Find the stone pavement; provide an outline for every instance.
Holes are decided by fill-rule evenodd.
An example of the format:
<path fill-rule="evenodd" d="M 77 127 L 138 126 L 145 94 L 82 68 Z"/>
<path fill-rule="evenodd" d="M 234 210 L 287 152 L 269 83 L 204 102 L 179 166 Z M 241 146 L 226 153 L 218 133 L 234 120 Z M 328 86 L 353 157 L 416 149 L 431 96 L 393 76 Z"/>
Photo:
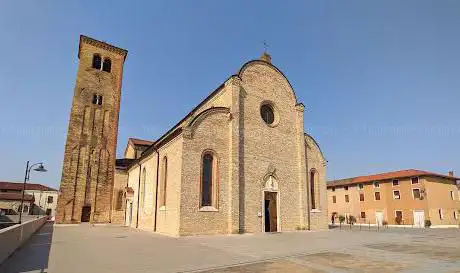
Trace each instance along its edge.
<path fill-rule="evenodd" d="M 460 229 L 393 229 L 381 231 L 335 230 L 316 232 L 293 232 L 270 234 L 254 234 L 219 236 L 204 236 L 173 238 L 123 227 L 82 225 L 78 226 L 61 226 L 52 228 L 47 224 L 32 239 L 0 267 L 0 272 L 134 272 L 219 272 L 223 273 L 240 272 L 287 272 L 291 273 L 306 272 L 460 272 Z M 53 232 L 51 249 L 48 259 L 49 241 L 45 239 Z"/>

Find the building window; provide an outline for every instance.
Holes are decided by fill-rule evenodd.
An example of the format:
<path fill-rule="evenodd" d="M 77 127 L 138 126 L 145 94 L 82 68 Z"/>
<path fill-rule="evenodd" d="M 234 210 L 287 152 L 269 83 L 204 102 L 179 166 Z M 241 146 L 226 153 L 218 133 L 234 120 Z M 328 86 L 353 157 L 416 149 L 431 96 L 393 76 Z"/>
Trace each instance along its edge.
<path fill-rule="evenodd" d="M 452 191 L 450 191 L 450 195 L 452 200 L 455 200 L 454 192 Z"/>
<path fill-rule="evenodd" d="M 274 112 L 272 106 L 268 104 L 265 104 L 261 106 L 260 111 L 261 116 L 265 123 L 269 125 L 272 124 L 273 124 L 275 116 L 274 117 Z"/>
<path fill-rule="evenodd" d="M 396 199 L 400 199 L 400 191 L 398 190 L 394 190 L 393 193 L 393 198 Z"/>
<path fill-rule="evenodd" d="M 443 220 L 443 209 L 442 208 L 438 210 L 439 215 L 439 219 L 442 220 Z"/>
<path fill-rule="evenodd" d="M 97 54 L 95 54 L 94 56 L 93 54 L 92 67 L 93 68 L 100 70 L 101 68 L 101 56 Z"/>
<path fill-rule="evenodd" d="M 29 206 L 28 205 L 24 205 L 24 208 L 23 213 L 28 213 L 29 211 Z"/>
<path fill-rule="evenodd" d="M 420 200 L 421 198 L 420 189 L 416 188 L 418 189 L 412 189 L 413 194 L 413 198 L 415 199 L 419 199 Z"/>
<path fill-rule="evenodd" d="M 348 186 L 344 186 L 344 190 L 347 191 L 348 191 Z"/>
<path fill-rule="evenodd" d="M 395 179 L 392 181 L 392 185 L 395 186 L 399 186 L 399 180 Z"/>
<path fill-rule="evenodd" d="M 119 190 L 117 195 L 116 204 L 116 210 L 122 210 L 123 202 L 124 191 L 123 190 Z"/>
<path fill-rule="evenodd" d="M 212 206 L 216 207 L 217 193 L 217 158 L 210 152 L 205 152 L 202 157 L 202 165 L 201 188 L 201 206 Z"/>
<path fill-rule="evenodd" d="M 332 196 L 332 202 L 335 203 L 336 203 L 336 196 Z"/>
<path fill-rule="evenodd" d="M 110 74 L 111 70 L 111 60 L 109 58 L 105 58 L 103 64 L 102 70 L 106 72 L 109 72 Z"/>
<path fill-rule="evenodd" d="M 310 192 L 312 209 L 316 209 L 318 207 L 317 205 L 316 190 L 316 174 L 315 170 L 311 170 L 310 173 Z"/>
<path fill-rule="evenodd" d="M 332 192 L 335 192 L 335 187 L 333 187 L 331 188 Z"/>
<path fill-rule="evenodd" d="M 140 195 L 141 205 L 142 209 L 146 208 L 145 207 L 146 191 L 145 193 L 146 187 L 146 168 L 144 167 L 142 172 L 141 183 Z"/>
<path fill-rule="evenodd" d="M 365 187 L 364 186 L 363 184 L 358 184 L 358 189 L 361 190 Z"/>
<path fill-rule="evenodd" d="M 412 178 L 411 179 L 411 184 L 418 184 L 419 182 L 419 178 L 418 177 L 414 177 Z"/>
<path fill-rule="evenodd" d="M 348 204 L 349 200 L 349 195 L 345 195 L 345 202 L 347 202 Z"/>
<path fill-rule="evenodd" d="M 376 201 L 380 200 L 380 192 L 376 192 L 374 193 L 375 199 Z"/>
<path fill-rule="evenodd" d="M 378 182 L 373 182 L 374 189 L 375 188 L 380 188 L 380 183 Z"/>
<path fill-rule="evenodd" d="M 53 203 L 53 196 L 48 196 L 47 199 L 47 203 L 49 204 Z"/>
<path fill-rule="evenodd" d="M 395 223 L 399 225 L 402 223 L 403 219 L 403 215 L 402 211 L 398 210 L 396 210 L 395 213 Z"/>
<path fill-rule="evenodd" d="M 454 219 L 458 219 L 459 217 L 458 216 L 458 212 L 455 210 L 453 211 Z"/>
<path fill-rule="evenodd" d="M 92 100 L 92 104 L 97 105 L 95 104 L 99 105 L 102 105 L 102 97 L 101 95 L 93 94 Z"/>
<path fill-rule="evenodd" d="M 366 213 L 365 212 L 361 212 L 360 214 L 360 218 L 362 219 L 366 219 Z"/>
<path fill-rule="evenodd" d="M 167 168 L 168 161 L 167 163 L 167 159 L 166 155 L 163 159 L 163 163 L 161 185 L 160 205 L 160 207 L 164 207 L 166 206 L 167 192 L 167 175 L 168 177 Z"/>
<path fill-rule="evenodd" d="M 361 202 L 364 201 L 364 194 L 362 193 L 360 193 L 360 200 Z"/>

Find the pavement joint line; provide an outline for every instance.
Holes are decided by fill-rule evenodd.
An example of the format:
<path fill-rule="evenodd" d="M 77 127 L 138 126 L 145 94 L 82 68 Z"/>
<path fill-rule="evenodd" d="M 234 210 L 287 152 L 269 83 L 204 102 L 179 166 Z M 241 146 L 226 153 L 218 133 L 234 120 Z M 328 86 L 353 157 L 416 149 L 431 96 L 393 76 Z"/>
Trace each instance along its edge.
<path fill-rule="evenodd" d="M 280 260 L 292 258 L 297 258 L 302 256 L 306 256 L 319 253 L 329 252 L 330 251 L 324 249 L 320 249 L 319 251 L 314 250 L 314 251 L 299 253 L 284 255 L 258 259 L 253 261 L 243 262 L 238 262 L 236 263 L 219 266 L 204 268 L 191 270 L 179 271 L 176 272 L 180 273 L 197 273 L 205 271 L 220 269 L 223 269 L 233 267 L 248 265 L 256 264 L 260 263 Z"/>
<path fill-rule="evenodd" d="M 349 272 L 348 270 L 340 269 L 323 265 L 316 263 L 308 262 L 297 258 L 293 258 L 289 257 L 291 258 L 286 258 L 286 260 L 293 262 L 300 265 L 315 269 L 321 270 L 326 272 L 345 273 Z"/>

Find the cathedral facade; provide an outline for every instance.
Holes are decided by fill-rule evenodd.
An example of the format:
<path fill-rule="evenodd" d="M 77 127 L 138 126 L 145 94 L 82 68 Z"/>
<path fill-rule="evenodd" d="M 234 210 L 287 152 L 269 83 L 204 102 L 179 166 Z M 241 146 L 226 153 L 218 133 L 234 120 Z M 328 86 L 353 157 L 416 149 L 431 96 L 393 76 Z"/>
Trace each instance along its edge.
<path fill-rule="evenodd" d="M 97 168 L 96 161 L 84 161 L 76 166 L 91 166 L 80 170 L 64 165 L 61 192 L 70 191 L 57 209 L 67 211 L 73 195 L 79 196 L 78 189 L 82 194 L 86 184 L 93 201 L 88 219 L 93 222 L 104 221 L 174 236 L 205 234 L 219 234 L 292 231 L 302 229 L 327 229 L 326 161 L 317 143 L 304 129 L 304 105 L 298 101 L 291 85 L 283 73 L 272 64 L 270 56 L 265 52 L 259 59 L 246 62 L 236 74 L 229 77 L 172 128 L 155 141 L 130 139 L 125 150 L 124 158 L 115 160 L 112 153 L 107 165 L 115 175 L 104 175 L 104 181 L 92 180 L 95 175 L 90 172 L 91 178 L 85 177 L 90 169 Z M 87 200 L 74 197 L 73 202 L 80 204 L 75 211 L 82 210 L 86 203 L 74 200 Z M 106 185 L 106 195 L 96 195 L 97 189 Z M 82 214 L 77 212 L 74 216 L 78 222 L 83 221 Z M 105 201 L 105 215 L 97 204 Z M 119 102 L 119 90 L 111 89 L 117 93 Z M 112 123 L 114 129 L 119 125 Z"/>

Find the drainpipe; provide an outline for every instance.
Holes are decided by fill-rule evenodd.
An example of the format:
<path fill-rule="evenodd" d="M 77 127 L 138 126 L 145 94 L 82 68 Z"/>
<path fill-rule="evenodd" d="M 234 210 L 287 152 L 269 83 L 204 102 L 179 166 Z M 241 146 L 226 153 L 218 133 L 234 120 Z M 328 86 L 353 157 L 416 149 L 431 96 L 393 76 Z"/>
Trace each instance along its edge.
<path fill-rule="evenodd" d="M 311 230 L 311 225 L 310 206 L 310 197 L 309 199 L 310 193 L 310 187 L 309 174 L 308 163 L 308 159 L 306 143 L 305 144 L 305 150 L 306 170 L 306 174 L 307 188 L 306 186 L 307 192 L 306 196 L 307 204 L 307 222 L 308 220 L 307 229 L 310 230 Z"/>
<path fill-rule="evenodd" d="M 128 199 L 126 198 L 127 190 L 128 186 L 129 188 L 129 172 L 127 168 L 127 179 L 125 189 L 125 202 L 124 217 L 123 215 L 124 219 L 124 222 L 127 227 L 126 217 L 127 209 Z M 132 215 L 131 216 L 132 218 Z M 130 228 L 130 225 L 129 226 Z"/>
<path fill-rule="evenodd" d="M 156 232 L 157 222 L 157 208 L 158 198 L 159 180 L 159 153 L 157 149 L 157 165 L 156 180 L 155 205 L 155 210 L 154 227 L 154 232 Z"/>
<path fill-rule="evenodd" d="M 138 228 L 139 213 L 140 207 L 139 209 L 140 201 L 140 192 L 141 176 L 141 165 L 142 164 L 138 163 L 139 168 L 139 172 L 138 187 L 138 193 L 137 204 L 136 221 L 136 228 Z"/>

